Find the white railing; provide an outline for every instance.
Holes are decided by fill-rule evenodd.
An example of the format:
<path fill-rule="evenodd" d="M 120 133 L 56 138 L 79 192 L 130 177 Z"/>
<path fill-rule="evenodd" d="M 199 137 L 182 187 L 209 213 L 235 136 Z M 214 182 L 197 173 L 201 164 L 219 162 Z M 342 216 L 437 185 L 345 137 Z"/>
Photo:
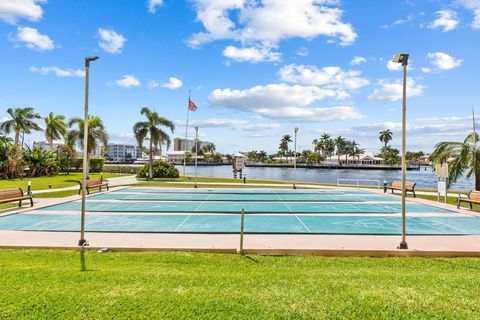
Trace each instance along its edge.
<path fill-rule="evenodd" d="M 377 187 L 377 189 L 380 189 L 380 182 L 379 180 L 359 179 L 337 179 L 337 186 L 339 187 L 343 186 L 354 187 L 356 186 L 357 188 L 364 187 Z M 347 183 L 341 183 L 343 182 L 349 182 Z"/>

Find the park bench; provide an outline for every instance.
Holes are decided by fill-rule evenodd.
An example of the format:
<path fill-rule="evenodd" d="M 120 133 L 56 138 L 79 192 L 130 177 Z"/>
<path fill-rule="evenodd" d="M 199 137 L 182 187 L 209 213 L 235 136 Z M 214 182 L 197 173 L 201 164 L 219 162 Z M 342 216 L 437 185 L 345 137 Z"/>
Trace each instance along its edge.
<path fill-rule="evenodd" d="M 473 209 L 473 203 L 480 204 L 480 191 L 473 190 L 468 193 L 467 197 L 464 197 L 464 195 L 460 194 L 457 202 L 457 208 L 460 208 L 460 206 L 462 202 L 469 203 L 470 209 Z"/>
<path fill-rule="evenodd" d="M 10 189 L 0 190 L 0 203 L 16 202 L 17 200 L 19 203 L 19 207 L 23 206 L 22 205 L 22 201 L 25 200 L 29 200 L 32 207 L 33 205 L 33 197 L 30 195 L 24 195 L 23 190 L 20 188 L 12 188 Z"/>
<path fill-rule="evenodd" d="M 394 194 L 394 190 L 402 191 L 402 182 L 396 181 L 395 181 L 389 186 L 384 186 L 384 194 L 389 188 Z M 408 182 L 406 182 L 405 189 L 405 194 L 409 193 L 408 192 L 412 193 L 415 198 L 416 196 L 415 189 L 416 183 Z"/>
<path fill-rule="evenodd" d="M 102 187 L 106 187 L 107 191 L 109 190 L 109 185 L 107 180 L 97 179 L 87 179 L 86 182 L 86 187 L 87 193 L 88 195 L 90 191 L 89 190 L 93 188 L 99 188 L 99 191 L 102 191 Z M 80 194 L 82 190 L 83 186 L 82 185 L 83 180 L 79 180 L 78 182 L 80 186 L 80 188 L 78 194 Z"/>

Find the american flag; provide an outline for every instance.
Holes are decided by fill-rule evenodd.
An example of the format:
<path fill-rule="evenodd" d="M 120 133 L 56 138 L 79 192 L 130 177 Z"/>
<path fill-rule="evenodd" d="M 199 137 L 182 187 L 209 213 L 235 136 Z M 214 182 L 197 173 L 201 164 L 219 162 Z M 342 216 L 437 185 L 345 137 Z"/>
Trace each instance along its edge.
<path fill-rule="evenodd" d="M 195 104 L 194 102 L 189 99 L 188 108 L 190 111 L 195 112 L 198 108 Z"/>

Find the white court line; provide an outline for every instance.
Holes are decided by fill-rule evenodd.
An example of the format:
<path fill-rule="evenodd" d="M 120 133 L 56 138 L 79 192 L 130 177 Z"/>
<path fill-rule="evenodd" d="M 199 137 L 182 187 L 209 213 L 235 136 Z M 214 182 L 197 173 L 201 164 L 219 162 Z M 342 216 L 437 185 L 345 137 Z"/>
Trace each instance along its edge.
<path fill-rule="evenodd" d="M 183 225 L 191 216 L 192 215 L 188 215 L 175 229 L 174 231 L 176 231 L 174 232 L 178 231 L 181 226 L 183 226 Z"/>
<path fill-rule="evenodd" d="M 312 232 L 303 222 L 297 215 L 297 214 L 294 213 L 294 215 L 296 218 L 309 233 L 313 233 Z M 277 196 L 282 204 L 283 204 L 287 207 L 291 214 L 292 212 L 293 214 L 293 211 L 288 204 L 283 201 L 278 194 Z"/>
<path fill-rule="evenodd" d="M 213 194 L 210 195 L 206 198 L 208 199 L 206 199 L 200 203 L 194 211 L 195 212 L 197 212 L 204 203 L 210 199 L 213 195 Z"/>

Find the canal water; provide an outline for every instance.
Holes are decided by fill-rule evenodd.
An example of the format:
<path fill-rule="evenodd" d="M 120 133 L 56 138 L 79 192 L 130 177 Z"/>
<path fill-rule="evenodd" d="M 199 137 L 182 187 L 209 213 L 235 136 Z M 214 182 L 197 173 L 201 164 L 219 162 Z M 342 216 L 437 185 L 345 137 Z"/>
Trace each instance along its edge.
<path fill-rule="evenodd" d="M 347 179 L 378 180 L 382 185 L 385 178 L 389 181 L 401 181 L 401 170 L 365 170 L 343 169 L 312 169 L 298 168 L 296 173 L 298 182 L 315 182 L 336 184 L 338 179 Z M 260 179 L 271 180 L 294 181 L 294 171 L 292 168 L 264 167 L 247 167 L 244 171 L 244 175 L 249 179 Z M 437 188 L 437 179 L 431 167 L 421 167 L 420 170 L 407 171 L 407 181 L 417 182 L 417 187 L 422 188 Z M 198 166 L 197 171 L 198 176 L 228 178 L 233 178 L 232 166 L 224 165 L 222 166 Z M 472 179 L 461 178 L 451 186 L 451 189 L 462 190 L 469 190 L 473 188 L 474 184 Z M 194 166 L 186 166 L 186 174 L 192 177 L 195 173 Z M 377 184 L 373 182 L 360 181 L 361 184 Z M 183 170 L 183 166 L 176 166 L 182 175 Z M 355 183 L 351 181 L 341 181 L 341 183 Z"/>

